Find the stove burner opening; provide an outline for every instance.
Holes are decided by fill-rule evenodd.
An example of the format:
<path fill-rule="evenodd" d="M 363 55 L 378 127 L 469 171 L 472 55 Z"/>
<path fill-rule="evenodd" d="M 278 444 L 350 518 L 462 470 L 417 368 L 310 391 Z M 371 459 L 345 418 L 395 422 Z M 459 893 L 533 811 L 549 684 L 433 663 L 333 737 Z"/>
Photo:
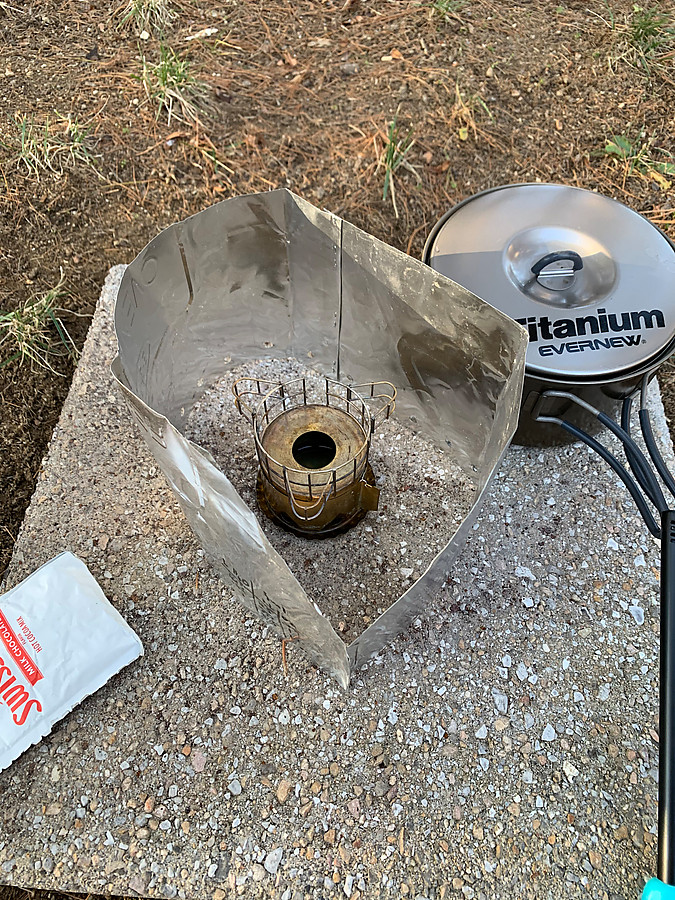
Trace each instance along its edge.
<path fill-rule="evenodd" d="M 302 467 L 308 469 L 320 469 L 329 465 L 334 460 L 337 450 L 335 441 L 327 434 L 321 431 L 309 431 L 300 435 L 294 442 L 292 448 L 292 454 L 296 462 Z"/>

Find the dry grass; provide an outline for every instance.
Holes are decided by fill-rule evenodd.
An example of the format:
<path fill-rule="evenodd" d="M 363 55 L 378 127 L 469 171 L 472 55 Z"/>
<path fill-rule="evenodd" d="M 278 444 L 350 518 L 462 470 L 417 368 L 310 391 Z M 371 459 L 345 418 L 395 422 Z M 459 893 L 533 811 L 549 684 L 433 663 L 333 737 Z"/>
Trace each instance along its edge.
<path fill-rule="evenodd" d="M 604 155 L 616 160 L 617 166 L 622 170 L 624 183 L 629 176 L 636 175 L 653 181 L 665 191 L 670 191 L 675 175 L 675 159 L 672 154 L 662 148 L 655 147 L 653 139 L 642 132 L 633 138 L 626 135 L 612 135 L 603 150 Z"/>
<path fill-rule="evenodd" d="M 90 146 L 91 142 L 90 127 L 79 122 L 78 117 L 60 117 L 55 121 L 51 121 L 49 117 L 39 123 L 34 116 L 16 114 L 14 118 L 14 128 L 6 145 L 12 161 L 17 168 L 24 169 L 26 173 L 39 179 L 41 174 L 48 173 L 62 175 L 66 167 L 86 166 L 96 170 Z"/>
<path fill-rule="evenodd" d="M 160 44 L 158 61 L 153 63 L 144 58 L 141 78 L 146 95 L 151 105 L 155 107 L 157 118 L 164 112 L 169 126 L 175 121 L 201 125 L 200 118 L 208 107 L 208 88 L 205 83 L 195 78 L 192 73 L 190 60 L 179 55 L 168 45 Z"/>
<path fill-rule="evenodd" d="M 155 34 L 162 36 L 177 17 L 177 13 L 172 7 L 170 0 L 128 0 L 117 11 L 121 27 L 126 26 L 133 28 L 139 34 L 145 31 L 149 35 Z"/>
<path fill-rule="evenodd" d="M 388 194 L 390 194 L 395 216 L 398 220 L 399 215 L 396 203 L 394 176 L 398 169 L 404 168 L 419 178 L 416 169 L 408 162 L 406 158 L 414 146 L 413 129 L 410 125 L 404 134 L 399 124 L 397 112 L 390 124 L 383 142 L 382 150 L 378 153 L 377 170 L 384 168 L 384 178 L 382 200 L 386 202 Z"/>
<path fill-rule="evenodd" d="M 597 14 L 612 32 L 612 47 L 607 59 L 613 72 L 619 71 L 621 66 L 627 63 L 638 67 L 650 78 L 659 77 L 673 85 L 673 65 L 675 57 L 675 8 L 669 3 L 652 4 L 645 6 L 634 3 L 628 12 L 615 12 L 613 5 L 607 2 L 602 12 Z"/>
<path fill-rule="evenodd" d="M 0 311 L 0 369 L 16 361 L 20 365 L 27 364 L 47 369 L 53 374 L 63 376 L 63 372 L 55 367 L 64 359 L 72 360 L 77 358 L 78 350 L 63 320 L 63 315 L 69 312 L 57 306 L 57 302 L 65 296 L 63 272 L 58 284 L 41 296 L 24 303 L 13 311 L 4 313 Z"/>

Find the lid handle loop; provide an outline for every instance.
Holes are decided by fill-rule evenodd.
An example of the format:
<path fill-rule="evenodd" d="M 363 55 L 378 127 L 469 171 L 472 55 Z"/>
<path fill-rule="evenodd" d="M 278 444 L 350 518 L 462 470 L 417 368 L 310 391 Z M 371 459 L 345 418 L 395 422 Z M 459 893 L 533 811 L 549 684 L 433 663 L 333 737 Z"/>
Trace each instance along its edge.
<path fill-rule="evenodd" d="M 541 274 L 543 270 L 552 264 L 557 262 L 568 261 L 571 263 L 571 268 L 561 268 L 545 273 L 546 277 L 556 276 L 563 277 L 567 277 L 583 268 L 583 261 L 581 257 L 577 252 L 571 250 L 550 252 L 539 259 L 531 268 L 532 273 L 536 278 Z"/>

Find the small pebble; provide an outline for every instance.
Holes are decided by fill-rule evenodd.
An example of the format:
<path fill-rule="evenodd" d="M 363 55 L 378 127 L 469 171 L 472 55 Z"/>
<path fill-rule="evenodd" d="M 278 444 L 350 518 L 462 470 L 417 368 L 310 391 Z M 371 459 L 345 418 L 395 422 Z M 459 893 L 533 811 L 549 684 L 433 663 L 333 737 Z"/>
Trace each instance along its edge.
<path fill-rule="evenodd" d="M 268 853 L 265 859 L 264 867 L 271 876 L 276 874 L 283 856 L 283 848 L 278 847 Z"/>
<path fill-rule="evenodd" d="M 285 803 L 288 798 L 292 788 L 291 782 L 285 779 L 282 779 L 279 784 L 277 788 L 276 794 L 277 798 L 280 803 Z"/>
<path fill-rule="evenodd" d="M 544 729 L 542 735 L 542 740 L 548 742 L 553 742 L 556 738 L 556 732 L 551 724 L 547 724 Z"/>
<path fill-rule="evenodd" d="M 240 781 L 237 779 L 233 779 L 227 786 L 228 791 L 234 796 L 239 796 L 242 792 L 242 787 Z"/>
<path fill-rule="evenodd" d="M 642 625 L 644 622 L 644 611 L 641 607 L 635 606 L 630 606 L 629 610 L 635 621 L 637 625 Z"/>

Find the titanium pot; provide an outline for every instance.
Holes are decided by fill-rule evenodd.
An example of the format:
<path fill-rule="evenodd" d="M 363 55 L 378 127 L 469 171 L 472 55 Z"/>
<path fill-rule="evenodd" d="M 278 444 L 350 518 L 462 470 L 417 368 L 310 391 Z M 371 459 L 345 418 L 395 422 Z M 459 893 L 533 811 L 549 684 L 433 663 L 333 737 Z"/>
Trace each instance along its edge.
<path fill-rule="evenodd" d="M 621 400 L 635 391 L 645 376 L 651 377 L 662 362 L 675 350 L 675 246 L 656 226 L 618 201 L 578 188 L 561 185 L 525 183 L 494 188 L 472 196 L 449 211 L 434 227 L 424 247 L 423 261 L 478 295 L 526 327 L 529 336 L 524 390 L 516 442 L 528 444 L 560 443 L 566 437 L 558 426 L 536 422 L 531 416 L 543 391 L 567 391 L 611 415 Z M 597 422 L 580 407 L 564 399 L 546 399 L 543 410 L 547 416 L 562 416 L 587 430 L 597 430 Z"/>

